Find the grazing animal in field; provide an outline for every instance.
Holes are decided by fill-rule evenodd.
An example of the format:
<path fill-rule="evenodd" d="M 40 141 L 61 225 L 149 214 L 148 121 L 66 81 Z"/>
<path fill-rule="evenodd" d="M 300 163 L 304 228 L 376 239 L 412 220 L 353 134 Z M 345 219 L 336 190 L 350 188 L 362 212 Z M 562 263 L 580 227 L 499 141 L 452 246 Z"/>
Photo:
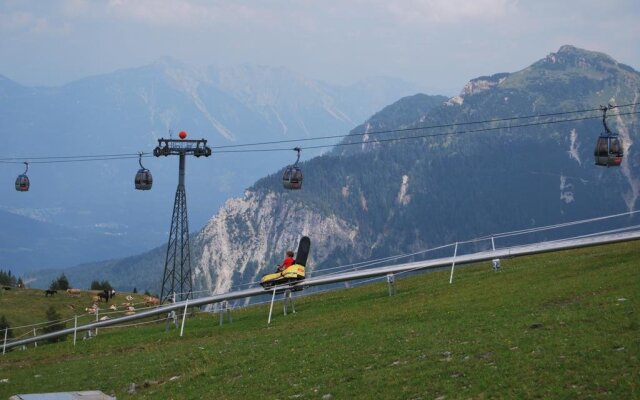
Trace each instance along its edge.
<path fill-rule="evenodd" d="M 49 290 L 49 289 L 45 291 L 45 297 L 52 296 L 57 293 L 57 290 Z"/>
<path fill-rule="evenodd" d="M 112 289 L 110 290 L 104 289 L 103 292 L 99 293 L 98 294 L 98 295 L 100 299 L 104 299 L 105 302 L 109 302 L 109 298 L 110 299 L 114 297 L 116 292 Z"/>
<path fill-rule="evenodd" d="M 69 295 L 76 296 L 76 297 L 80 295 L 81 293 L 81 289 L 77 288 L 71 288 L 66 290 Z"/>
<path fill-rule="evenodd" d="M 94 302 L 98 302 L 100 301 L 100 297 L 98 296 L 92 296 L 92 301 Z"/>
<path fill-rule="evenodd" d="M 112 311 L 117 311 L 117 306 L 114 304 L 112 305 L 108 308 Z"/>
<path fill-rule="evenodd" d="M 100 322 L 101 321 L 109 320 L 111 318 L 108 316 L 104 316 L 100 318 Z"/>
<path fill-rule="evenodd" d="M 157 297 L 145 296 L 144 299 L 144 303 L 149 306 L 160 305 L 160 299 L 156 298 Z"/>
<path fill-rule="evenodd" d="M 127 301 L 129 302 L 133 301 L 133 297 L 129 295 L 127 295 L 126 298 Z"/>
<path fill-rule="evenodd" d="M 102 300 L 103 298 L 105 302 L 108 302 L 110 297 L 110 295 L 109 291 L 105 290 L 102 292 L 97 294 L 101 302 Z"/>
<path fill-rule="evenodd" d="M 86 309 L 85 307 L 85 312 L 89 313 L 90 314 L 95 314 L 97 310 L 97 308 L 95 307 L 87 307 Z"/>

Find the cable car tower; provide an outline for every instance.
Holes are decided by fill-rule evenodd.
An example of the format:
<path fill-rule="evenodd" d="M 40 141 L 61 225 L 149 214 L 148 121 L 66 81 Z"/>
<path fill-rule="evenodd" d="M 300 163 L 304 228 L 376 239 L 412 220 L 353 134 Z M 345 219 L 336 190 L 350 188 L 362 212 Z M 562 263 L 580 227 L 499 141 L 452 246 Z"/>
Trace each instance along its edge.
<path fill-rule="evenodd" d="M 179 179 L 176 192 L 165 264 L 160 299 L 161 303 L 170 298 L 176 293 L 175 301 L 182 301 L 188 299 L 192 293 L 192 283 L 190 259 L 189 235 L 186 194 L 184 181 L 185 173 L 185 163 L 186 155 L 203 156 L 207 157 L 211 155 L 211 149 L 206 145 L 208 141 L 204 139 L 194 140 L 186 140 L 187 133 L 182 130 L 179 134 L 180 140 L 174 139 L 158 139 L 158 145 L 153 152 L 155 157 L 174 155 L 179 155 Z"/>

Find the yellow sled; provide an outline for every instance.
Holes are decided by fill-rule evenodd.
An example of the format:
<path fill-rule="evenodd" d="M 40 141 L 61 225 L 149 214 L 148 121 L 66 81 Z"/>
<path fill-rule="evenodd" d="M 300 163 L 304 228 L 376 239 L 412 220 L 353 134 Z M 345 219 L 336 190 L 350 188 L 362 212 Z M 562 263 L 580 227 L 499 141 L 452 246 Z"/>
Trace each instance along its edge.
<path fill-rule="evenodd" d="M 310 249 L 310 238 L 304 235 L 300 240 L 294 264 L 281 271 L 263 276 L 260 283 L 265 289 L 278 285 L 291 283 L 303 280 L 305 279 L 305 268 Z"/>
<path fill-rule="evenodd" d="M 273 274 L 268 274 L 262 277 L 260 284 L 266 289 L 277 285 L 295 282 L 305 279 L 305 266 L 300 264 L 293 264 L 281 272 L 271 273 Z"/>

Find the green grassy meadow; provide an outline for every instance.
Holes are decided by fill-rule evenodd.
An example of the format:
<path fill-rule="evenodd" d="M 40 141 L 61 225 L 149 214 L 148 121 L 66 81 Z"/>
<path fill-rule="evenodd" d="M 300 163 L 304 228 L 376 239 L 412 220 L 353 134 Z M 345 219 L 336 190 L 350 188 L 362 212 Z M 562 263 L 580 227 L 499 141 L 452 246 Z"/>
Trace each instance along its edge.
<path fill-rule="evenodd" d="M 501 272 L 493 272 L 489 263 L 457 268 L 452 286 L 448 282 L 448 270 L 397 280 L 397 295 L 389 297 L 386 283 L 376 283 L 296 299 L 296 314 L 283 316 L 281 302 L 275 305 L 273 323 L 267 326 L 268 304 L 233 311 L 233 322 L 219 326 L 217 314 L 200 313 L 187 319 L 183 338 L 176 327 L 166 332 L 164 323 L 131 328 L 101 329 L 98 337 L 72 345 L 72 340 L 11 351 L 0 357 L 0 399 L 14 394 L 97 389 L 121 399 L 328 399 L 580 399 L 584 398 L 629 399 L 640 398 L 640 241 L 503 260 Z M 24 321 L 44 320 L 35 302 L 52 301 L 41 296 L 31 298 L 11 290 L 0 297 L 0 314 L 5 313 L 13 326 L 17 326 L 7 310 L 8 305 L 22 307 Z"/>

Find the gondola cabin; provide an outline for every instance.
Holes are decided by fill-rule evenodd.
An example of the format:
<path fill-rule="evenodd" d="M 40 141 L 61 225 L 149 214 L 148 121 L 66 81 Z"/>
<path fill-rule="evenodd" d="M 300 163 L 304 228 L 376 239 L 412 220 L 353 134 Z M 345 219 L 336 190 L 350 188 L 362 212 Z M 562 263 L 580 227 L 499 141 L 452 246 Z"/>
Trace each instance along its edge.
<path fill-rule="evenodd" d="M 622 141 L 618 136 L 608 135 L 601 135 L 597 141 L 594 153 L 595 157 L 595 164 L 601 166 L 620 166 L 623 159 L 623 146 Z"/>
<path fill-rule="evenodd" d="M 150 170 L 144 168 L 140 168 L 136 174 L 135 179 L 135 189 L 140 190 L 149 190 L 152 188 L 153 180 Z"/>
<path fill-rule="evenodd" d="M 302 171 L 298 166 L 294 165 L 292 166 L 288 166 L 285 170 L 283 174 L 283 188 L 291 190 L 296 190 L 301 189 L 303 180 L 303 176 Z"/>
<path fill-rule="evenodd" d="M 17 178 L 15 182 L 15 187 L 16 191 L 23 192 L 29 191 L 30 183 L 28 176 L 26 174 L 22 174 L 17 177 Z"/>
<path fill-rule="evenodd" d="M 299 147 L 292 149 L 297 152 L 297 158 L 295 163 L 286 167 L 283 173 L 283 188 L 291 190 L 296 190 L 301 189 L 303 180 L 303 176 L 302 171 L 298 164 L 300 157 L 301 148 Z"/>

